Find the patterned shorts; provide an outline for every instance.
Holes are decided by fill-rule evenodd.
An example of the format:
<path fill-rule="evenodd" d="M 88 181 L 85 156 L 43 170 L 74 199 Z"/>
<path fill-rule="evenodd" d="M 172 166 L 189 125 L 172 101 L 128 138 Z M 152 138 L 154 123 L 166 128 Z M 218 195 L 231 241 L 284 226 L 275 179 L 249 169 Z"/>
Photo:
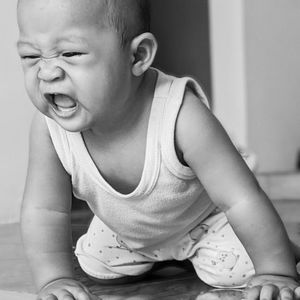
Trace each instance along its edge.
<path fill-rule="evenodd" d="M 189 259 L 192 263 L 199 278 L 209 285 L 216 287 L 231 287 L 237 288 L 245 286 L 250 277 L 254 275 L 254 267 L 249 257 L 241 243 L 230 226 L 224 213 L 218 213 L 210 216 L 193 229 L 182 239 L 178 242 L 162 247 L 158 247 L 154 250 L 148 253 L 141 253 L 127 247 L 121 239 L 98 218 L 94 217 L 89 228 L 87 233 L 80 238 L 77 243 L 75 253 L 77 255 L 80 266 L 87 274 L 95 278 L 104 279 L 112 279 L 121 278 L 127 276 L 135 276 L 143 274 L 152 269 L 154 263 L 160 261 L 176 259 L 181 260 Z"/>

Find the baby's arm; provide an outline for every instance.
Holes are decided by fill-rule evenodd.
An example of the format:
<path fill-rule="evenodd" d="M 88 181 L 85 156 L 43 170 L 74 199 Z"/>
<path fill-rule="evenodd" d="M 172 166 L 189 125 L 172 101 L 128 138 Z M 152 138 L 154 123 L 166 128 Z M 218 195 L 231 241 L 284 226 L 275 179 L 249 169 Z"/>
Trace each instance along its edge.
<path fill-rule="evenodd" d="M 63 168 L 59 160 L 52 144 L 44 118 L 41 114 L 37 113 L 34 118 L 32 123 L 30 135 L 30 140 L 29 163 L 21 215 L 21 227 L 24 246 L 29 262 L 37 289 L 41 290 L 39 299 L 46 299 L 46 295 L 55 295 L 58 297 L 52 299 L 63 299 L 63 294 L 88 294 L 87 290 L 73 279 L 71 226 L 70 221 L 71 197 L 71 185 L 69 176 Z M 81 299 L 93 299 L 87 296 Z"/>
<path fill-rule="evenodd" d="M 267 197 L 229 139 L 223 128 L 202 102 L 194 96 L 191 92 L 187 91 L 178 119 L 176 129 L 176 143 L 184 160 L 194 171 L 212 199 L 226 214 L 235 232 L 245 247 L 254 264 L 256 272 L 257 285 L 267 285 L 271 283 L 281 288 L 282 277 L 288 280 L 283 280 L 283 285 L 290 287 L 292 291 L 297 287 L 295 261 L 287 235 L 281 220 Z M 250 299 L 260 299 L 254 297 Z"/>

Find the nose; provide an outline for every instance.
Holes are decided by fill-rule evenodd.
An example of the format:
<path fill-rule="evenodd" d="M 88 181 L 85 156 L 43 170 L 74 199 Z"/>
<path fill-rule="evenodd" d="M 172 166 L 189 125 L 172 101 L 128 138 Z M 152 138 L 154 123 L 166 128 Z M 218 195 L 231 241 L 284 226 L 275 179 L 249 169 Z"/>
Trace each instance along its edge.
<path fill-rule="evenodd" d="M 52 81 L 56 81 L 64 78 L 64 73 L 63 69 L 58 66 L 55 62 L 55 59 L 46 59 L 42 58 L 40 62 L 38 75 L 38 79 L 48 82 Z"/>

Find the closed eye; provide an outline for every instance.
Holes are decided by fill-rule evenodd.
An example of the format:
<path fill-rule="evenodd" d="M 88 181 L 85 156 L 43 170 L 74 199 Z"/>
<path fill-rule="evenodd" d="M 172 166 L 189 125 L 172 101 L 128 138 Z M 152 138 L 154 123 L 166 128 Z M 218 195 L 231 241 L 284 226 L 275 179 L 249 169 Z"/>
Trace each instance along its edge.
<path fill-rule="evenodd" d="M 84 53 L 78 52 L 66 52 L 62 54 L 64 55 L 62 56 L 67 57 L 75 57 L 78 56 L 76 57 L 84 55 Z"/>
<path fill-rule="evenodd" d="M 20 59 L 30 59 L 31 60 L 38 59 L 41 57 L 37 55 L 24 55 L 20 57 L 22 58 Z"/>

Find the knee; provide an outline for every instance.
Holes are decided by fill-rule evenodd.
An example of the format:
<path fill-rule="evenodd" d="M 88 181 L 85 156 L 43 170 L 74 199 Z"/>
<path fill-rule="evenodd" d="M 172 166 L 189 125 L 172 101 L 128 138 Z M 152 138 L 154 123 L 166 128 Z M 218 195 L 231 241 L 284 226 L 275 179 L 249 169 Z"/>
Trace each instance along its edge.
<path fill-rule="evenodd" d="M 235 258 L 231 252 L 232 258 L 228 253 L 230 252 L 224 252 L 225 254 L 218 258 L 216 257 L 208 259 L 207 257 L 202 260 L 198 258 L 193 260 L 193 265 L 199 278 L 207 284 L 214 287 L 223 288 L 240 288 L 245 287 L 248 281 L 254 274 L 254 268 L 252 262 L 249 260 L 243 260 L 238 254 Z"/>

